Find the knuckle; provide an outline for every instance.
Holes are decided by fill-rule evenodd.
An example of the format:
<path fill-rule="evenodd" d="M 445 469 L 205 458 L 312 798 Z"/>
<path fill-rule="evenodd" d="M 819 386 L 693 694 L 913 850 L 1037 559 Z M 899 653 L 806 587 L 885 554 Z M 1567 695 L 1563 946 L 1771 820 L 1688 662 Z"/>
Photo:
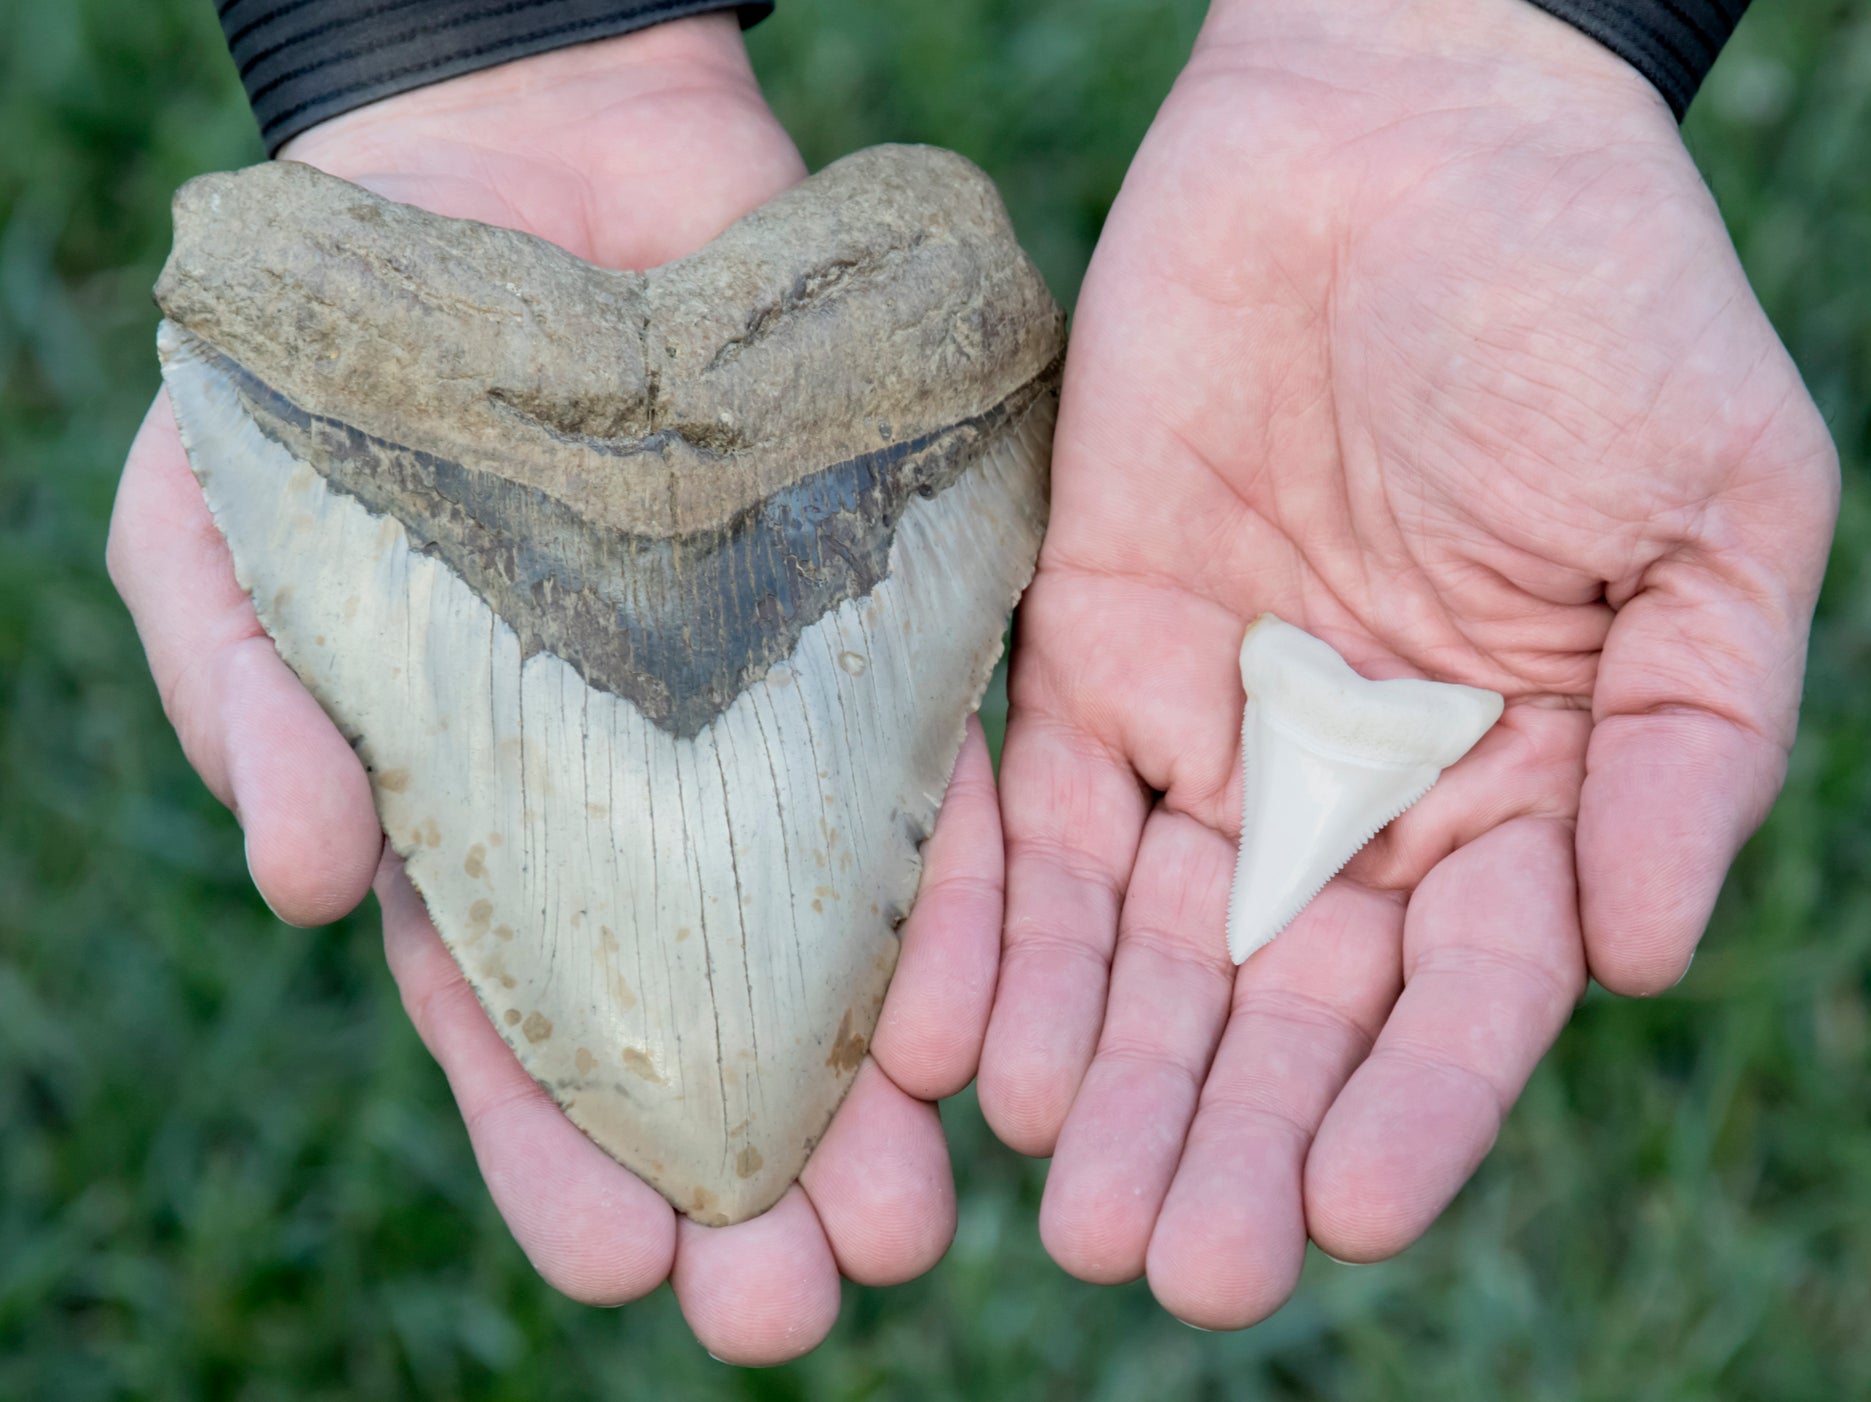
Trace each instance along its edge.
<path fill-rule="evenodd" d="M 1128 1069 L 1139 1072 L 1148 1077 L 1169 1080 L 1190 1097 L 1198 1090 L 1206 1067 L 1192 1065 L 1171 1047 L 1130 1037 L 1108 1037 L 1098 1052 L 1098 1059 L 1109 1067 Z"/>
<path fill-rule="evenodd" d="M 1282 990 L 1277 993 L 1255 988 L 1239 988 L 1234 1001 L 1232 1015 L 1268 1023 L 1303 1044 L 1338 1041 L 1347 1041 L 1360 1060 L 1369 1053 L 1377 1035 L 1377 1028 L 1360 1021 L 1349 1012 L 1319 997 L 1296 990 Z"/>
<path fill-rule="evenodd" d="M 1515 1098 L 1515 1094 L 1476 1068 L 1468 1065 L 1436 1048 L 1394 1038 L 1374 1051 L 1370 1061 L 1387 1061 L 1450 1086 L 1487 1107 L 1493 1119 L 1493 1130 L 1497 1132 Z"/>
<path fill-rule="evenodd" d="M 1426 974 L 1442 974 L 1470 983 L 1486 982 L 1498 986 L 1504 984 L 1525 990 L 1533 1001 L 1545 1008 L 1570 1010 L 1584 994 L 1587 980 L 1583 957 L 1575 944 L 1563 952 L 1556 950 L 1544 958 L 1524 951 L 1474 944 L 1444 946 L 1420 955 L 1409 972 L 1413 978 Z"/>
<path fill-rule="evenodd" d="M 443 1030 L 470 1014 L 477 1018 L 486 1018 L 478 1000 L 462 975 L 451 966 L 443 971 L 440 977 L 420 978 L 401 987 L 401 997 L 406 1013 L 422 1040 L 434 1052 L 442 1043 Z"/>
<path fill-rule="evenodd" d="M 1225 946 L 1218 940 L 1203 941 L 1190 938 L 1186 933 L 1167 929 L 1154 925 L 1138 925 L 1124 931 L 1121 944 L 1132 957 L 1141 956 L 1202 985 L 1226 991 L 1233 987 L 1235 975 L 1234 966 L 1225 953 Z"/>

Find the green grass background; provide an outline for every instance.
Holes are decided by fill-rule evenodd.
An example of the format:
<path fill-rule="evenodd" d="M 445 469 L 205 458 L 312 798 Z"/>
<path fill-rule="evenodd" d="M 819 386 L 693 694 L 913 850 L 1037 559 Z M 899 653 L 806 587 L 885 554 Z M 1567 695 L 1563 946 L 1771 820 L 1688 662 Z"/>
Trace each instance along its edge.
<path fill-rule="evenodd" d="M 616 1313 L 559 1300 L 532 1273 L 489 1206 L 446 1091 L 399 1012 L 368 911 L 325 931 L 282 928 L 248 888 L 237 829 L 184 767 L 100 560 L 121 454 L 157 380 L 148 289 L 166 247 L 168 193 L 186 177 L 260 155 L 206 0 L 4 0 L 0 34 L 0 1398 L 906 1398 L 1014 1397 L 1871 1398 L 1871 589 L 1871 16 L 1862 5 L 1762 0 L 1720 66 L 1687 129 L 1760 293 L 1827 413 L 1845 458 L 1846 509 L 1817 628 L 1802 733 L 1782 803 L 1736 867 L 1701 957 L 1680 989 L 1646 1004 L 1589 996 L 1474 1182 L 1427 1239 L 1391 1264 L 1351 1269 L 1314 1256 L 1295 1301 L 1270 1322 L 1237 1336 L 1200 1335 L 1160 1313 L 1143 1286 L 1095 1290 L 1064 1278 L 1039 1248 L 1034 1222 L 1043 1169 L 998 1147 L 967 1097 L 947 1107 L 963 1203 L 955 1248 L 927 1279 L 893 1291 L 850 1289 L 832 1340 L 802 1363 L 765 1373 L 730 1371 L 692 1343 L 667 1292 Z M 792 0 L 751 41 L 771 97 L 815 164 L 882 139 L 931 140 L 961 149 L 992 172 L 1057 292 L 1069 300 L 1125 164 L 1196 30 L 1192 0 Z"/>

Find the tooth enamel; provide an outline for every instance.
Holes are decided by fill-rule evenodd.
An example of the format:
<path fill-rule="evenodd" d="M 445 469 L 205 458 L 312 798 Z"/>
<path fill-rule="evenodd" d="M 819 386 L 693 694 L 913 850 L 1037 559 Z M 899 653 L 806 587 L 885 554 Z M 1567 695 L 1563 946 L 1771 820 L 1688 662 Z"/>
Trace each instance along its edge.
<path fill-rule="evenodd" d="M 1241 841 L 1228 912 L 1228 950 L 1237 965 L 1276 936 L 1376 833 L 1425 795 L 1443 771 L 1465 755 L 1501 715 L 1504 701 L 1498 693 L 1468 686 L 1414 679 L 1375 681 L 1361 677 L 1326 643 L 1266 613 L 1249 626 L 1239 656 L 1246 697 L 1242 734 L 1244 777 Z"/>

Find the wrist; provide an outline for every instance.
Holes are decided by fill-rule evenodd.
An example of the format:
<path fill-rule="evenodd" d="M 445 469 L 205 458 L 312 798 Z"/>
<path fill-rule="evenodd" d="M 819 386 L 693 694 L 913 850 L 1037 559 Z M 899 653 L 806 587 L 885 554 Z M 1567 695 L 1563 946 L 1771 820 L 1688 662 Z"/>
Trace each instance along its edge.
<path fill-rule="evenodd" d="M 1189 67 L 1196 73 L 1238 70 L 1278 74 L 1325 85 L 1360 101 L 1406 111 L 1477 106 L 1536 119 L 1576 114 L 1629 116 L 1644 123 L 1671 118 L 1664 100 L 1640 73 L 1597 41 L 1525 0 L 1213 0 Z"/>
<path fill-rule="evenodd" d="M 555 143 L 582 144 L 574 133 L 602 114 L 705 102 L 768 117 L 733 16 L 722 12 L 679 19 L 625 34 L 552 50 L 407 91 L 338 115 L 293 137 L 277 152 L 280 158 L 305 162 L 350 179 L 374 170 L 434 167 L 455 150 L 553 149 Z"/>
<path fill-rule="evenodd" d="M 452 216 L 527 230 L 608 267 L 647 267 L 692 252 L 734 220 L 805 174 L 797 152 L 763 100 L 731 16 L 709 14 L 531 56 L 384 99 L 314 127 L 285 145 L 280 154 L 360 184 L 387 198 Z"/>

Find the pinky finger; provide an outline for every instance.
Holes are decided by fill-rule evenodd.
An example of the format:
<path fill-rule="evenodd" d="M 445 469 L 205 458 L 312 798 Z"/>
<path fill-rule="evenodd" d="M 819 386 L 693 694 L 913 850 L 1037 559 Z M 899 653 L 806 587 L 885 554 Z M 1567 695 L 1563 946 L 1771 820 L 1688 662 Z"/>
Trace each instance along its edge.
<path fill-rule="evenodd" d="M 579 1131 L 523 1069 L 498 1034 L 434 928 L 399 859 L 387 853 L 374 885 L 383 908 L 386 955 L 413 1023 L 450 1082 L 490 1193 L 519 1245 L 544 1279 L 563 1293 L 586 1304 L 617 1305 L 638 1298 L 659 1286 L 670 1272 L 676 1246 L 674 1212 L 661 1196 L 606 1155 Z"/>

